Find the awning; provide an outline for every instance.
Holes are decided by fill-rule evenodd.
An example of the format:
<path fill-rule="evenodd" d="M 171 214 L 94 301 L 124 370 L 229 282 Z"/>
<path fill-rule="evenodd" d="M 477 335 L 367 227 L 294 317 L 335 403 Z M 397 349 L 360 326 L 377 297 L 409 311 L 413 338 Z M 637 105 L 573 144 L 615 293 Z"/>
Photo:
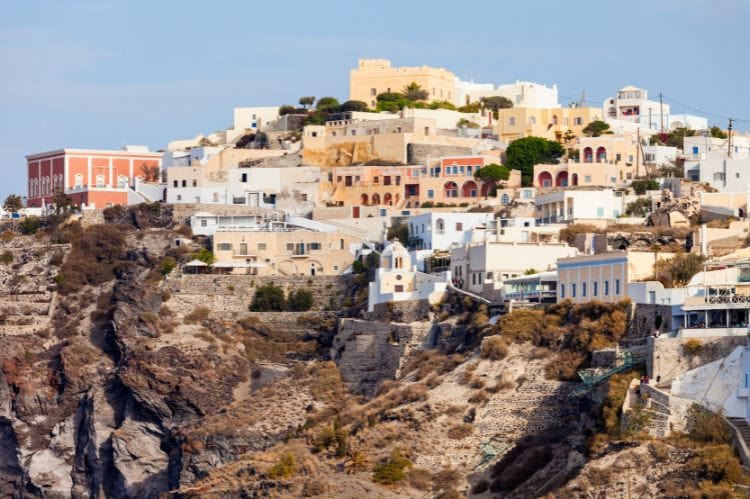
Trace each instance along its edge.
<path fill-rule="evenodd" d="M 189 267 L 205 267 L 209 265 L 204 262 L 196 259 L 185 264 L 184 266 Z"/>

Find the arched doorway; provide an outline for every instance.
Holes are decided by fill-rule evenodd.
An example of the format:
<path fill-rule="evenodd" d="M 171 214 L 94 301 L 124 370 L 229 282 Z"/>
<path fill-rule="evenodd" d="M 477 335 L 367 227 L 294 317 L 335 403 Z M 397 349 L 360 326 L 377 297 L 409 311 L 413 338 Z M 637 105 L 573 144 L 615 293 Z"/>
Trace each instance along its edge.
<path fill-rule="evenodd" d="M 478 188 L 476 182 L 472 181 L 468 181 L 463 184 L 462 189 L 462 197 L 471 197 L 473 198 L 478 196 Z"/>
<path fill-rule="evenodd" d="M 563 187 L 568 186 L 568 172 L 566 171 L 562 171 L 557 174 L 556 178 L 555 183 L 556 186 Z"/>
<path fill-rule="evenodd" d="M 552 182 L 552 174 L 546 171 L 544 171 L 539 174 L 538 179 L 538 185 L 542 187 L 550 187 L 553 185 Z"/>
<path fill-rule="evenodd" d="M 380 198 L 379 194 L 375 193 L 372 196 L 371 201 L 372 205 L 380 205 Z"/>
<path fill-rule="evenodd" d="M 364 193 L 361 195 L 360 204 L 363 205 L 368 205 L 368 195 Z"/>
<path fill-rule="evenodd" d="M 391 193 L 385 193 L 383 197 L 383 201 L 384 205 L 391 206 L 393 205 Z"/>
<path fill-rule="evenodd" d="M 571 176 L 570 181 L 571 179 L 570 185 L 573 186 L 577 186 L 578 184 L 578 175 L 577 173 L 573 173 Z"/>

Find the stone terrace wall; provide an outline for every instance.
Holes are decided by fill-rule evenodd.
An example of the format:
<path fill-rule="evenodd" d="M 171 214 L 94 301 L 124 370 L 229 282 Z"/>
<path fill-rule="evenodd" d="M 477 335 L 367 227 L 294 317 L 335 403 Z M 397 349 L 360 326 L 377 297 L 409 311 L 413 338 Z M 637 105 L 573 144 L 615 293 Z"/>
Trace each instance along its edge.
<path fill-rule="evenodd" d="M 286 333 L 301 339 L 309 335 L 317 335 L 318 331 L 315 325 L 316 320 L 322 322 L 329 320 L 336 320 L 339 315 L 335 312 L 311 312 L 252 312 L 247 315 L 255 317 L 263 323 L 275 329 L 282 330 Z"/>
<path fill-rule="evenodd" d="M 312 292 L 314 299 L 312 311 L 323 311 L 332 301 L 336 310 L 341 299 L 347 296 L 351 276 L 317 276 L 295 277 L 276 276 L 262 277 L 247 275 L 223 275 L 197 274 L 171 278 L 166 282 L 165 286 L 173 295 L 167 303 L 168 307 L 178 314 L 186 314 L 199 306 L 209 307 L 215 314 L 232 316 L 247 313 L 257 288 L 267 284 L 273 284 L 282 288 L 287 295 L 290 290 L 308 289 Z"/>
<path fill-rule="evenodd" d="M 265 208 L 240 205 L 206 204 L 172 204 L 173 214 L 173 219 L 175 223 L 188 224 L 192 215 L 198 212 L 208 212 L 218 216 L 262 215 L 267 215 L 276 216 L 280 221 L 284 218 L 283 214 L 275 210 Z"/>
<path fill-rule="evenodd" d="M 407 300 L 409 301 L 389 302 L 376 304 L 372 313 L 370 313 L 368 318 L 372 320 L 390 322 L 390 321 L 410 323 L 411 322 L 420 321 L 428 319 L 431 307 L 427 300 Z"/>
<path fill-rule="evenodd" d="M 644 338 L 652 335 L 655 329 L 657 317 L 661 316 L 661 325 L 659 329 L 663 332 L 673 330 L 671 306 L 667 305 L 649 304 L 635 304 L 628 334 L 628 339 Z"/>
<path fill-rule="evenodd" d="M 662 336 L 658 338 L 648 338 L 647 371 L 650 377 L 658 387 L 669 383 L 676 377 L 692 369 L 725 357 L 737 347 L 746 344 L 746 336 L 731 336 L 701 339 L 695 338 L 672 338 Z M 702 342 L 702 348 L 697 354 L 691 355 L 684 351 L 683 345 L 689 341 L 698 341 Z"/>
<path fill-rule="evenodd" d="M 426 164 L 429 158 L 438 158 L 448 156 L 461 156 L 470 155 L 474 152 L 471 147 L 448 145 L 416 144 L 409 144 L 407 148 L 407 154 L 408 164 Z"/>
<path fill-rule="evenodd" d="M 349 390 L 369 396 L 373 395 L 382 381 L 397 378 L 405 360 L 413 350 L 421 349 L 429 335 L 431 324 L 425 323 L 402 324 L 354 319 L 340 319 L 339 331 L 333 342 L 331 357 L 336 361 L 346 386 Z"/>

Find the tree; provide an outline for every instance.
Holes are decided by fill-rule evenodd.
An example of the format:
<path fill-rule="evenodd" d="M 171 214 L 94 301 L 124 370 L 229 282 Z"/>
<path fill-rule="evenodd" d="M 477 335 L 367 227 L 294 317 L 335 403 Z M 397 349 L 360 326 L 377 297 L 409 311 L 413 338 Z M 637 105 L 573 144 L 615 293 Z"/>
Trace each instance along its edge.
<path fill-rule="evenodd" d="M 709 131 L 712 138 L 726 139 L 728 137 L 727 133 L 717 126 L 712 126 Z"/>
<path fill-rule="evenodd" d="M 661 281 L 665 287 L 679 287 L 687 285 L 692 277 L 703 269 L 703 264 L 704 256 L 692 253 L 679 253 L 667 260 L 662 260 L 657 266 L 655 261 L 654 272 L 657 280 Z"/>
<path fill-rule="evenodd" d="M 598 137 L 604 134 L 610 134 L 614 133 L 610 129 L 610 125 L 602 120 L 594 120 L 585 127 L 584 126 L 583 132 L 586 136 L 591 137 Z"/>
<path fill-rule="evenodd" d="M 299 101 L 298 101 L 300 105 L 304 107 L 306 109 L 310 108 L 314 103 L 315 101 L 315 97 L 313 96 L 302 96 L 304 97 L 300 97 Z"/>
<path fill-rule="evenodd" d="M 287 302 L 282 289 L 274 284 L 267 284 L 257 289 L 249 309 L 256 312 L 277 311 L 285 311 L 287 308 Z"/>
<path fill-rule="evenodd" d="M 52 200 L 53 205 L 54 203 L 55 215 L 58 216 L 66 216 L 72 212 L 75 208 L 75 204 L 72 198 L 66 194 L 61 190 L 58 189 L 54 194 Z"/>
<path fill-rule="evenodd" d="M 151 182 L 159 182 L 161 179 L 161 167 L 157 164 L 151 164 L 143 163 L 141 168 L 144 175 L 144 180 Z"/>
<path fill-rule="evenodd" d="M 487 190 L 487 195 L 494 195 L 493 190 L 495 193 L 498 182 L 508 180 L 510 175 L 510 171 L 506 166 L 494 163 L 491 163 L 481 168 L 475 172 L 475 178 L 482 181 L 490 184 L 491 188 Z"/>
<path fill-rule="evenodd" d="M 287 300 L 288 308 L 289 310 L 298 312 L 311 310 L 313 303 L 313 297 L 312 292 L 308 289 L 299 289 L 299 290 L 290 292 Z"/>
<path fill-rule="evenodd" d="M 481 97 L 480 100 L 481 104 L 487 109 L 489 109 L 495 113 L 500 109 L 513 108 L 513 102 L 509 99 L 503 96 L 491 96 L 489 97 Z"/>
<path fill-rule="evenodd" d="M 464 113 L 470 113 L 475 114 L 480 112 L 482 106 L 480 102 L 477 101 L 472 103 L 464 105 L 465 106 L 458 107 L 457 111 Z"/>
<path fill-rule="evenodd" d="M 415 82 L 413 82 L 404 87 L 402 91 L 403 96 L 408 100 L 413 101 L 424 101 L 428 100 L 429 96 L 429 92 L 421 87 L 420 85 Z"/>
<path fill-rule="evenodd" d="M 279 114 L 280 116 L 297 113 L 296 112 L 297 110 L 294 106 L 290 105 L 281 105 L 279 109 Z"/>
<path fill-rule="evenodd" d="M 661 133 L 650 136 L 649 143 L 652 145 L 665 145 L 673 147 L 683 148 L 684 138 L 694 136 L 696 135 L 696 131 L 689 128 L 681 127 L 682 128 L 677 128 L 667 133 Z"/>
<path fill-rule="evenodd" d="M 193 255 L 193 259 L 195 259 L 205 263 L 209 265 L 213 264 L 216 260 L 214 254 L 209 250 L 205 248 L 200 248 L 202 249 Z"/>
<path fill-rule="evenodd" d="M 461 118 L 457 123 L 457 127 L 464 127 L 473 129 L 477 129 L 480 128 L 480 125 L 476 123 L 465 118 Z"/>
<path fill-rule="evenodd" d="M 387 234 L 388 241 L 392 241 L 397 238 L 402 244 L 406 245 L 409 237 L 409 232 L 408 225 L 404 223 L 393 223 L 388 229 Z"/>
<path fill-rule="evenodd" d="M 23 208 L 23 204 L 22 199 L 19 195 L 11 194 L 6 197 L 3 206 L 5 210 L 12 213 L 16 213 Z"/>
<path fill-rule="evenodd" d="M 330 113 L 339 111 L 340 105 L 339 101 L 333 97 L 323 97 L 318 100 L 316 106 L 316 110 Z"/>
<path fill-rule="evenodd" d="M 369 111 L 368 105 L 365 102 L 357 100 L 350 100 L 343 103 L 340 107 L 340 112 L 365 112 Z"/>
<path fill-rule="evenodd" d="M 22 234 L 27 235 L 32 235 L 36 233 L 41 226 L 39 218 L 35 216 L 28 216 L 21 221 L 19 225 L 19 229 Z"/>
<path fill-rule="evenodd" d="M 429 104 L 429 108 L 434 110 L 437 109 L 441 109 L 456 110 L 456 106 L 450 102 L 448 101 L 443 100 L 439 101 L 435 101 Z"/>
<path fill-rule="evenodd" d="M 535 164 L 557 163 L 564 152 L 563 146 L 558 142 L 545 139 L 540 137 L 531 136 L 515 140 L 508 147 L 506 151 L 507 160 L 506 164 L 509 168 L 521 170 L 522 174 L 522 180 L 524 185 L 531 185 L 533 178 L 533 168 Z"/>
<path fill-rule="evenodd" d="M 658 190 L 660 186 L 659 185 L 658 181 L 651 179 L 636 179 L 630 184 L 636 194 L 640 196 L 645 194 L 649 190 Z"/>
<path fill-rule="evenodd" d="M 626 208 L 625 213 L 631 216 L 638 217 L 645 217 L 651 210 L 652 203 L 650 198 L 646 197 L 639 197 L 639 198 L 628 204 Z"/>

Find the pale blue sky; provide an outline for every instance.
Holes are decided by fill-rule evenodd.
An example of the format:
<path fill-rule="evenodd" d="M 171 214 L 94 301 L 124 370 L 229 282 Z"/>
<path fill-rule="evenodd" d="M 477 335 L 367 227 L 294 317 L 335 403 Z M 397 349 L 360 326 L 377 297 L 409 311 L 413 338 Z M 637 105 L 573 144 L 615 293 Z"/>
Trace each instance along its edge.
<path fill-rule="evenodd" d="M 627 83 L 647 88 L 653 97 L 660 91 L 675 100 L 718 115 L 750 119 L 749 71 L 745 55 L 750 46 L 750 2 L 739 0 L 610 0 L 429 2 L 380 1 L 274 2 L 168 0 L 5 0 L 0 21 L 0 153 L 0 197 L 14 191 L 25 194 L 25 154 L 65 147 L 118 148 L 125 144 L 145 144 L 155 149 L 164 147 L 168 141 L 230 126 L 233 107 L 295 103 L 300 95 L 348 97 L 348 71 L 360 57 L 386 57 L 398 65 L 429 65 L 445 67 L 465 79 L 498 84 L 521 79 L 558 85 L 563 102 L 585 89 L 594 106 Z M 709 116 L 709 122 L 727 126 L 724 119 Z M 738 122 L 738 129 L 750 129 L 750 122 Z M 673 112 L 685 111 L 673 103 Z"/>

